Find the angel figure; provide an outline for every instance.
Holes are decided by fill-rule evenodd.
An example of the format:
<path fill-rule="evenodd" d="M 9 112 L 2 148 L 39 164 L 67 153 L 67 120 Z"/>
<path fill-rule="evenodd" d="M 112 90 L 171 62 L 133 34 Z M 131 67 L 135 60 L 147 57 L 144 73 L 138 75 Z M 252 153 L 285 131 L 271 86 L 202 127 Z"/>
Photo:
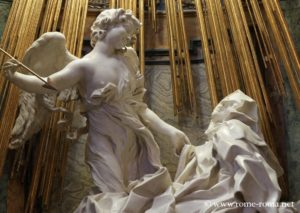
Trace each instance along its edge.
<path fill-rule="evenodd" d="M 97 18 L 92 27 L 91 39 L 92 51 L 80 59 L 73 56 L 66 49 L 64 36 L 59 32 L 46 33 L 31 46 L 25 55 L 24 62 L 34 70 L 39 71 L 45 68 L 44 75 L 50 75 L 44 79 L 59 92 L 77 86 L 87 116 L 88 122 L 88 140 L 86 148 L 86 161 L 90 167 L 93 180 L 100 192 L 128 192 L 133 183 L 147 174 L 156 173 L 161 167 L 159 148 L 152 133 L 154 131 L 166 136 L 167 140 L 173 142 L 176 153 L 180 153 L 181 148 L 190 141 L 183 132 L 171 126 L 163 121 L 143 103 L 142 99 L 144 94 L 143 77 L 139 71 L 139 61 L 134 49 L 126 46 L 140 27 L 140 22 L 130 12 L 123 9 L 110 9 L 102 12 Z M 56 92 L 43 87 L 44 83 L 34 76 L 16 72 L 18 64 L 13 61 L 8 61 L 3 67 L 6 77 L 13 83 L 26 92 L 37 94 L 52 94 Z M 35 61 L 38 50 L 48 51 L 47 56 L 40 61 Z M 11 143 L 11 147 L 18 145 L 19 141 Z M 44 104 L 37 104 L 38 109 Z M 24 116 L 20 120 L 25 121 Z M 53 106 L 46 108 L 50 110 Z M 27 126 L 23 128 L 28 130 Z M 29 128 L 30 132 L 34 132 Z"/>
<path fill-rule="evenodd" d="M 139 61 L 134 49 L 126 46 L 140 27 L 140 22 L 128 11 L 121 9 L 110 9 L 102 12 L 93 24 L 91 37 L 92 51 L 80 59 L 74 57 L 66 50 L 64 36 L 59 33 L 45 34 L 35 42 L 25 55 L 25 61 L 33 70 L 40 71 L 47 65 L 45 70 L 54 73 L 44 79 L 59 91 L 76 86 L 87 115 L 88 125 L 88 140 L 86 146 L 86 162 L 90 167 L 93 180 L 98 189 L 83 199 L 75 212 L 146 212 L 151 213 L 190 212 L 295 212 L 294 209 L 280 208 L 270 208 L 264 203 L 275 203 L 279 201 L 281 192 L 277 180 L 281 170 L 277 161 L 270 152 L 259 130 L 256 102 L 238 90 L 221 101 L 212 114 L 212 119 L 207 131 L 208 141 L 201 146 L 192 146 L 184 133 L 161 120 L 142 100 L 145 90 L 143 86 L 143 77 L 138 70 Z M 36 94 L 52 94 L 56 92 L 43 87 L 43 82 L 34 76 L 26 75 L 16 72 L 18 64 L 11 60 L 3 66 L 7 79 L 25 91 Z M 152 133 L 165 136 L 166 141 L 172 142 L 176 152 L 180 156 L 177 172 L 174 180 L 172 180 L 167 169 L 161 165 L 159 148 Z M 53 45 L 48 54 L 49 60 L 36 61 L 37 50 L 47 50 L 46 45 Z M 27 129 L 30 123 L 23 122 L 20 116 L 20 124 L 16 129 L 23 128 Z M 33 131 L 28 131 L 23 137 L 28 137 Z M 249 201 L 252 207 L 242 206 Z M 45 100 L 34 105 L 38 108 Z"/>

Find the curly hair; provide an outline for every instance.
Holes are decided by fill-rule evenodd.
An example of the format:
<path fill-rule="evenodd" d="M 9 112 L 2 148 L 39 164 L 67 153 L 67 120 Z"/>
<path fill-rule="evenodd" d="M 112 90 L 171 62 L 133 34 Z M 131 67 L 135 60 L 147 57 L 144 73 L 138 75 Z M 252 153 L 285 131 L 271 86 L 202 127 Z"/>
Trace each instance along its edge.
<path fill-rule="evenodd" d="M 129 34 L 132 35 L 136 33 L 140 27 L 141 25 L 140 21 L 134 16 L 132 15 L 132 11 L 130 10 L 125 10 L 121 8 L 117 9 L 109 9 L 105 10 L 98 15 L 91 28 L 91 46 L 95 46 L 96 42 L 103 39 L 108 31 L 116 25 L 119 24 L 123 24 L 126 28 L 127 29 Z"/>

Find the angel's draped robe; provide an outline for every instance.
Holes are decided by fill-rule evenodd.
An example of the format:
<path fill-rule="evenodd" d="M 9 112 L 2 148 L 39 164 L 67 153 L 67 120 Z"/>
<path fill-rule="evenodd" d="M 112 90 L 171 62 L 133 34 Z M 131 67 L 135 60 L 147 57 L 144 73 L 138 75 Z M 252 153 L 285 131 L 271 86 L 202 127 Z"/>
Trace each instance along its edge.
<path fill-rule="evenodd" d="M 128 192 L 136 180 L 140 179 L 146 174 L 153 174 L 162 167 L 160 160 L 160 153 L 159 148 L 151 132 L 146 126 L 147 122 L 142 119 L 141 113 L 146 110 L 147 106 L 142 100 L 145 90 L 143 86 L 143 76 L 139 74 L 136 61 L 136 55 L 131 48 L 124 56 L 124 62 L 129 69 L 118 74 L 119 79 L 117 83 L 106 82 L 104 87 L 93 90 L 90 94 L 84 94 L 83 99 L 87 112 L 89 129 L 87 146 L 86 151 L 86 160 L 91 169 L 92 177 L 95 184 L 101 192 Z"/>

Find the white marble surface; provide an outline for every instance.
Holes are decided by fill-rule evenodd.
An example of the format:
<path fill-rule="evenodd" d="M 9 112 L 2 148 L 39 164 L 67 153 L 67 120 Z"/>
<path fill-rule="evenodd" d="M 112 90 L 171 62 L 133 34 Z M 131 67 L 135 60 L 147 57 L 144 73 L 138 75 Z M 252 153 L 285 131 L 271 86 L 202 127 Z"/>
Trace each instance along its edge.
<path fill-rule="evenodd" d="M 146 66 L 145 77 L 145 86 L 147 90 L 145 97 L 145 99 L 149 107 L 165 121 L 174 126 L 184 131 L 195 145 L 203 143 L 206 139 L 204 132 L 208 126 L 211 110 L 205 74 L 204 65 L 200 64 L 198 65 L 193 65 L 193 72 L 195 76 L 197 85 L 196 86 L 197 102 L 201 104 L 199 118 L 195 119 L 190 116 L 174 116 L 173 109 L 173 105 L 171 81 L 170 82 L 171 76 L 169 66 L 160 65 L 154 66 Z M 61 202 L 56 202 L 59 198 L 58 190 L 53 195 L 53 201 L 49 212 L 73 212 L 76 208 L 84 196 L 88 194 L 91 186 L 93 186 L 88 169 L 84 162 L 85 138 L 83 137 L 79 143 L 74 143 L 70 144 L 70 149 L 68 157 L 68 161 L 66 174 L 63 191 L 63 196 Z M 176 171 L 178 159 L 175 155 L 170 144 L 165 143 L 161 144 L 160 143 L 162 164 L 168 168 L 172 176 L 174 176 Z"/>
<path fill-rule="evenodd" d="M 257 107 L 255 101 L 240 91 L 236 91 L 223 99 L 213 111 L 209 127 L 205 133 L 208 139 L 205 143 L 197 146 L 189 144 L 185 145 L 180 155 L 179 164 L 174 181 L 170 177 L 168 171 L 165 167 L 161 167 L 153 173 L 144 176 L 136 181 L 128 192 L 120 191 L 112 193 L 108 192 L 95 193 L 85 197 L 82 201 L 76 212 L 131 212 L 142 213 L 147 212 L 160 213 L 211 212 L 283 212 L 296 212 L 296 209 L 283 207 L 276 208 L 258 204 L 261 203 L 275 204 L 279 201 L 281 191 L 278 184 L 277 178 L 281 173 L 281 167 L 264 140 L 259 129 Z"/>

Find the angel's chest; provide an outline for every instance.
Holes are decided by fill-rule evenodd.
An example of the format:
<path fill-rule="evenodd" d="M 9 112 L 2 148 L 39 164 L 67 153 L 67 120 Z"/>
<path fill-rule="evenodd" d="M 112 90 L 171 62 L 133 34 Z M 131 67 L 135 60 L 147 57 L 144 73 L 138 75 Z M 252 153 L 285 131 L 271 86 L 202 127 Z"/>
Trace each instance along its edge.
<path fill-rule="evenodd" d="M 125 67 L 121 64 L 116 64 L 112 65 L 106 64 L 105 62 L 103 63 L 98 65 L 86 71 L 86 76 L 85 85 L 91 89 L 96 89 L 104 87 L 107 83 L 114 83 L 112 84 L 118 85 L 120 81 L 124 80 L 124 78 L 128 78 L 128 72 L 129 72 L 126 67 Z"/>

